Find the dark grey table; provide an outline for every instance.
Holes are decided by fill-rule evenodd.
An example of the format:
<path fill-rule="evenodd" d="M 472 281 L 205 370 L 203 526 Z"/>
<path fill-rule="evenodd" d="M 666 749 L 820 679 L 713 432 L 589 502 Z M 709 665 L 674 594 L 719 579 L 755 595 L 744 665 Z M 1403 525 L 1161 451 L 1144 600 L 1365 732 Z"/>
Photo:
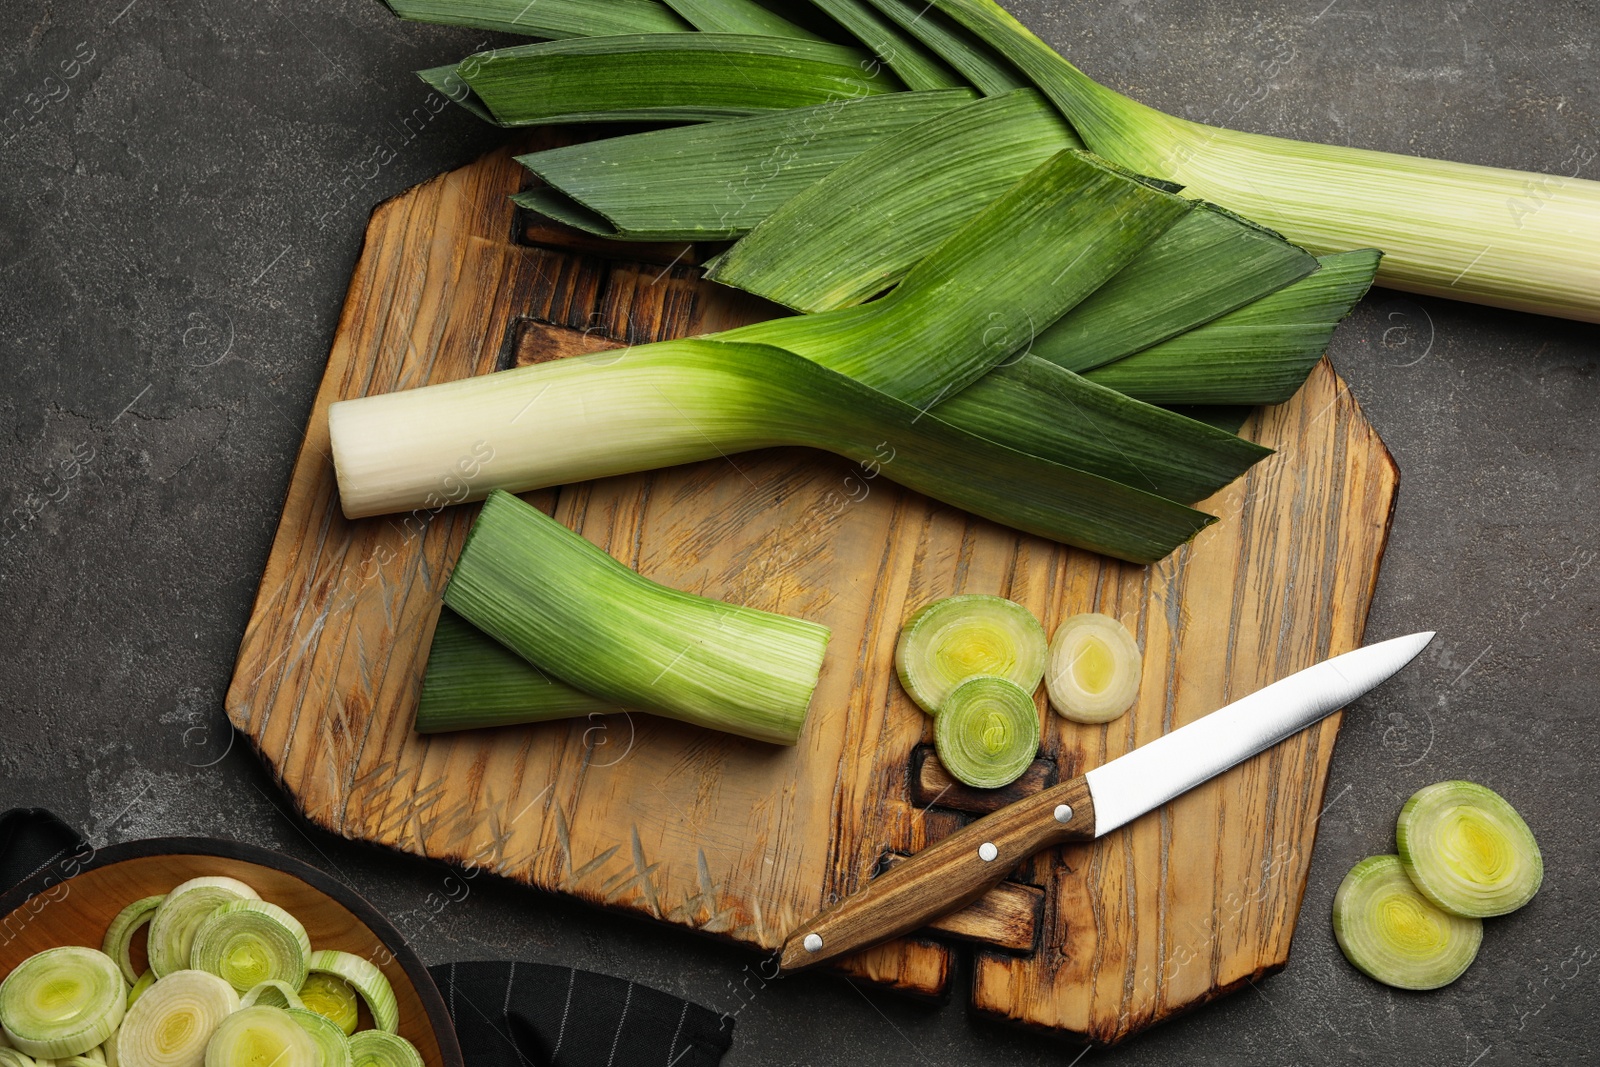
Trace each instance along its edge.
<path fill-rule="evenodd" d="M 825 977 L 786 978 L 752 995 L 741 984 L 750 957 L 701 940 L 478 878 L 465 899 L 446 867 L 339 842 L 300 824 L 242 743 L 231 745 L 221 701 L 368 211 L 375 202 L 490 148 L 498 134 L 452 108 L 419 128 L 403 124 L 427 92 L 408 72 L 459 57 L 492 36 L 398 23 L 373 1 L 8 0 L 0 33 L 0 427 L 0 806 L 48 804 L 104 842 L 161 834 L 220 834 L 277 848 L 341 873 L 395 919 L 426 959 L 523 956 L 627 975 L 738 1015 L 733 1064 L 1066 1064 L 1075 1048 L 969 1020 L 959 995 L 942 1008 L 911 1004 Z M 1399 509 L 1369 633 L 1440 630 L 1428 659 L 1346 716 L 1292 961 L 1284 973 L 1086 1062 L 1470 1065 L 1599 1062 L 1600 914 L 1596 901 L 1595 691 L 1600 567 L 1600 329 L 1375 290 L 1336 335 L 1331 354 L 1403 468 Z M 1092 74 L 1158 107 L 1251 130 L 1498 165 L 1600 177 L 1600 11 L 1593 2 L 1294 0 L 1288 3 L 1010 0 L 1017 13 Z M 1398 804 L 1424 783 L 1455 776 L 1485 781 L 1516 802 L 1541 837 L 1548 869 L 1544 891 L 1524 912 L 1489 924 L 1479 962 L 1451 989 L 1427 996 L 1390 991 L 1354 973 L 1334 947 L 1326 916 L 1336 884 L 1356 859 L 1390 849 Z M 1266 66 L 1265 92 L 1239 91 Z"/>

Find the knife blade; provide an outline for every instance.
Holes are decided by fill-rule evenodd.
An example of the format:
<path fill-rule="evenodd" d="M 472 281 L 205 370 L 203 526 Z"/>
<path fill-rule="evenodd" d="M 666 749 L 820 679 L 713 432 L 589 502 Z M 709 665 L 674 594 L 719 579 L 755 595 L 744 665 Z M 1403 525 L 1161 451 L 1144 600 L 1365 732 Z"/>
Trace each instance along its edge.
<path fill-rule="evenodd" d="M 1377 643 L 1324 661 L 1282 679 L 1101 766 L 984 817 L 890 868 L 858 891 L 793 931 L 780 953 L 783 971 L 799 970 L 919 928 L 932 919 L 972 902 L 1029 856 L 1047 847 L 1096 839 L 1304 729 L 1376 687 L 1410 663 L 1435 636 L 1431 630 Z"/>

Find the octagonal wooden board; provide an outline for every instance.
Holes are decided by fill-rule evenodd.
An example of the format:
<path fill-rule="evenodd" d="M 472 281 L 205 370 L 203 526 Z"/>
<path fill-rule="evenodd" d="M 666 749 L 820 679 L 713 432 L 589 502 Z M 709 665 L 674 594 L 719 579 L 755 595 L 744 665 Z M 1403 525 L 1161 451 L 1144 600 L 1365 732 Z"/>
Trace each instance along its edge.
<path fill-rule="evenodd" d="M 227 711 L 307 818 L 335 833 L 459 864 L 770 952 L 802 918 L 989 806 L 1099 764 L 1287 673 L 1359 644 L 1387 533 L 1398 474 L 1384 447 L 1325 361 L 1291 402 L 1254 415 L 1244 432 L 1279 451 L 1204 506 L 1222 520 L 1157 566 L 1134 567 L 1014 532 L 915 494 L 833 456 L 795 448 L 532 493 L 528 498 L 644 574 L 675 587 L 823 622 L 834 630 L 828 658 L 800 744 L 783 749 L 640 715 L 419 738 L 409 724 L 442 589 L 476 507 L 470 504 L 352 522 L 339 513 L 325 420 L 333 400 L 444 381 L 615 344 L 713 331 L 773 313 L 753 298 L 700 281 L 693 246 L 609 246 L 543 226 L 507 201 L 526 179 L 507 149 L 412 189 L 373 212 L 227 698 Z M 1096 844 L 1039 855 L 988 897 L 939 926 L 845 961 L 854 978 L 934 997 L 948 991 L 954 952 L 974 951 L 972 1002 L 978 1012 L 1083 1040 L 1111 1042 L 1282 967 L 1296 923 L 1338 720 L 1336 716 Z M 1146 651 L 1146 669 L 1136 710 L 1106 727 L 1078 726 L 1045 712 L 1042 759 L 1000 799 L 951 785 L 926 752 L 931 723 L 898 689 L 891 662 L 898 625 L 919 604 L 958 592 L 998 593 L 1028 605 L 1051 630 L 1065 615 L 1095 609 L 1124 619 Z"/>

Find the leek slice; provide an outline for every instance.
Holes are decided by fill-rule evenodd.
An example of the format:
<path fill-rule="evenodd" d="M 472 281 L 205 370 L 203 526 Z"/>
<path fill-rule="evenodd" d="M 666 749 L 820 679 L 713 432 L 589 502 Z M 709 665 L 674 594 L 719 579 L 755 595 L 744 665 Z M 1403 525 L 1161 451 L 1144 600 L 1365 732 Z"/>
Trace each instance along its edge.
<path fill-rule="evenodd" d="M 1057 713 L 1072 721 L 1089 724 L 1106 723 L 1122 715 L 1133 705 L 1142 678 L 1142 654 L 1132 634 L 1120 621 L 1100 613 L 1085 613 L 1068 617 L 1058 627 L 1050 643 L 1048 668 L 1045 677 L 1050 703 Z"/>
<path fill-rule="evenodd" d="M 962 390 L 1031 341 L 1034 324 L 1051 321 L 1103 284 L 1189 209 L 1188 202 L 1134 180 L 1083 153 L 1066 150 L 1046 160 L 937 247 L 887 296 L 870 304 L 819 314 L 774 319 L 723 333 L 720 340 L 768 343 L 802 355 L 906 403 L 926 407 Z M 984 325 L 978 344 L 970 334 L 980 323 Z"/>
<path fill-rule="evenodd" d="M 1322 356 L 1336 326 L 1371 285 L 1381 254 L 1372 249 L 1322 256 L 1318 272 L 1191 331 L 1086 373 L 1088 379 L 1152 404 L 1251 405 L 1280 403 L 1290 398 Z"/>
<path fill-rule="evenodd" d="M 956 686 L 975 676 L 1002 677 L 1031 694 L 1045 672 L 1047 645 L 1045 632 L 1034 614 L 1016 602 L 987 594 L 965 594 L 940 599 L 916 611 L 902 628 L 895 651 L 895 666 L 902 685 L 919 707 L 933 715 L 939 713 Z"/>
<path fill-rule="evenodd" d="M 430 23 L 464 26 L 550 39 L 638 33 L 686 32 L 694 28 L 667 6 L 652 0 L 535 0 L 383 0 L 399 18 Z"/>
<path fill-rule="evenodd" d="M 829 633 L 824 626 L 672 590 L 645 579 L 575 533 L 506 492 L 491 493 L 467 539 L 443 598 L 454 611 L 502 644 L 566 682 L 610 701 L 780 745 L 796 743 L 818 678 Z"/>
<path fill-rule="evenodd" d="M 198 1067 L 204 1060 L 207 1043 L 221 1022 L 239 1006 L 238 994 L 223 979 L 203 971 L 181 969 L 157 980 L 128 1012 L 115 1038 L 116 1056 L 122 1067 Z"/>
<path fill-rule="evenodd" d="M 32 1058 L 14 1048 L 8 1047 L 0 1047 L 0 1067 L 37 1067 L 36 1061 Z"/>
<path fill-rule="evenodd" d="M 1027 83 L 1002 56 L 987 44 L 975 38 L 928 3 L 913 3 L 908 0 L 871 0 L 874 6 L 964 76 L 985 95 L 996 96 L 1022 87 Z"/>
<path fill-rule="evenodd" d="M 911 488 L 1021 530 L 1138 563 L 1157 560 L 1215 520 L 1173 501 L 995 444 L 780 348 L 687 339 L 577 357 L 413 390 L 334 403 L 328 417 L 342 508 L 352 518 L 438 504 L 438 473 L 488 449 L 495 459 L 463 479 L 462 499 L 479 498 L 494 488 L 522 491 L 779 445 L 805 445 L 832 450 Z"/>
<path fill-rule="evenodd" d="M 821 311 L 858 304 L 893 286 L 923 258 L 1045 160 L 1079 144 L 1070 129 L 1040 95 L 1024 90 L 958 108 L 877 143 L 785 203 L 729 250 L 711 261 L 706 276 L 803 311 Z"/>
<path fill-rule="evenodd" d="M 1434 906 L 1410 881 L 1397 855 L 1370 856 L 1354 866 L 1338 887 L 1333 904 L 1333 928 L 1339 947 L 1351 964 L 1374 980 L 1399 988 L 1417 990 L 1435 989 L 1451 983 L 1465 971 L 1477 954 L 1482 938 L 1482 920 L 1452 915 Z"/>
<path fill-rule="evenodd" d="M 298 995 L 296 986 L 280 979 L 267 979 L 253 986 L 241 997 L 240 1008 L 255 1006 L 259 1004 L 272 1007 L 303 1009 L 303 1003 Z"/>
<path fill-rule="evenodd" d="M 1212 425 L 1134 399 L 1031 354 L 1021 354 L 1004 363 L 931 411 L 951 424 L 1002 445 L 1184 503 L 1200 501 L 1231 482 L 1272 451 Z"/>
<path fill-rule="evenodd" d="M 117 962 L 101 951 L 79 946 L 63 946 L 38 952 L 17 965 L 0 984 L 0 1021 L 7 1039 L 17 1050 L 32 1057 L 63 1058 L 78 1055 L 100 1044 L 116 1030 L 126 1011 L 126 987 Z"/>
<path fill-rule="evenodd" d="M 1507 914 L 1524 906 L 1537 893 L 1543 878 L 1542 854 L 1528 825 L 1510 804 L 1489 788 L 1467 781 L 1446 781 L 1427 786 L 1413 795 L 1403 807 L 1396 825 L 1397 850 L 1404 870 L 1418 890 L 1436 906 L 1455 915 L 1483 918 Z"/>
<path fill-rule="evenodd" d="M 344 1034 L 348 1036 L 356 1031 L 358 1023 L 358 996 L 349 983 L 334 974 L 311 972 L 297 992 L 305 1009 L 325 1017 L 339 1027 Z"/>
<path fill-rule="evenodd" d="M 398 1024 L 398 1008 L 392 987 L 377 966 L 362 957 L 336 950 L 321 950 L 312 955 L 309 966 L 312 973 L 330 974 L 342 980 L 359 993 L 366 1004 L 378 1029 L 392 1033 L 396 1031 Z"/>
<path fill-rule="evenodd" d="M 140 977 L 132 962 L 130 950 L 133 937 L 139 928 L 149 922 L 156 910 L 165 899 L 165 893 L 146 897 L 129 904 L 116 915 L 109 925 L 102 943 L 102 951 L 116 960 L 126 981 L 131 984 L 136 983 Z"/>
<path fill-rule="evenodd" d="M 370 1030 L 359 1032 L 351 1037 L 349 1043 L 354 1067 L 425 1067 L 421 1056 L 409 1042 L 395 1034 Z"/>
<path fill-rule="evenodd" d="M 867 52 L 828 43 L 738 34 L 704 33 L 624 34 L 507 47 L 470 56 L 455 69 L 498 123 L 509 126 L 582 121 L 704 121 L 893 92 L 903 87 L 888 71 L 866 74 L 862 65 L 873 65 Z"/>
<path fill-rule="evenodd" d="M 127 1007 L 130 1008 L 156 980 L 154 972 L 148 969 L 133 983 L 128 992 L 127 999 Z"/>
<path fill-rule="evenodd" d="M 196 930 L 221 906 L 239 900 L 260 899 L 254 889 L 237 879 L 215 876 L 195 878 L 182 883 L 169 892 L 152 917 L 148 934 L 148 952 L 151 969 L 158 978 L 189 967 L 191 951 Z"/>
<path fill-rule="evenodd" d="M 1000 788 L 1016 780 L 1031 764 L 1039 749 L 1040 727 L 1037 709 L 1029 692 L 1006 678 L 979 676 L 966 679 L 952 689 L 935 716 L 935 747 L 940 761 L 955 779 L 975 788 Z"/>
<path fill-rule="evenodd" d="M 914 90 L 947 89 L 966 85 L 961 76 L 913 37 L 905 33 L 864 0 L 813 0 L 817 7 L 829 15 L 893 70 L 907 86 Z"/>
<path fill-rule="evenodd" d="M 222 1021 L 206 1045 L 204 1067 L 321 1067 L 321 1050 L 311 1036 L 280 1008 L 255 1006 L 237 1010 Z"/>
<path fill-rule="evenodd" d="M 526 660 L 484 635 L 448 608 L 442 609 L 436 626 L 415 716 L 415 730 L 423 734 L 624 712 L 625 708 L 572 687 L 530 665 Z"/>
<path fill-rule="evenodd" d="M 320 1050 L 322 1067 L 352 1067 L 352 1057 L 346 1033 L 337 1023 L 317 1012 L 297 1007 L 288 1007 L 285 1013 L 305 1031 Z"/>
<path fill-rule="evenodd" d="M 815 41 L 822 41 L 821 37 L 793 23 L 753 0 L 665 0 L 666 4 L 700 31 L 722 33 L 761 35 Z"/>
<path fill-rule="evenodd" d="M 196 930 L 191 951 L 191 966 L 223 977 L 238 991 L 243 993 L 269 980 L 280 980 L 297 989 L 307 975 L 306 964 L 311 952 L 309 940 L 302 924 L 280 906 L 261 900 L 240 900 L 223 905 Z"/>
<path fill-rule="evenodd" d="M 1031 352 L 1071 370 L 1083 372 L 1156 344 L 1241 307 L 1318 270 L 1317 259 L 1277 235 L 1211 204 L 1201 203 L 1148 246 L 1126 268 L 1040 334 Z"/>
<path fill-rule="evenodd" d="M 554 188 L 534 190 L 512 197 L 518 203 L 595 234 L 636 240 L 708 240 L 740 237 L 795 195 L 874 144 L 974 100 L 970 90 L 906 92 L 841 101 L 692 126 L 671 128 L 561 147 L 519 156 L 517 160 Z"/>

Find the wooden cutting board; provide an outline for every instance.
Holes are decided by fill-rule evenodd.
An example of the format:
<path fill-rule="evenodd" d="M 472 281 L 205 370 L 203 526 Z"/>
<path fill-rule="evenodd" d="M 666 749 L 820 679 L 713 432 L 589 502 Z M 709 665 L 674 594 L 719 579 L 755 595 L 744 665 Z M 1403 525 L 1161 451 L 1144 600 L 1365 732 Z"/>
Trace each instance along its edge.
<path fill-rule="evenodd" d="M 409 726 L 442 589 L 477 506 L 449 506 L 443 470 L 438 508 L 351 523 L 340 515 L 328 452 L 327 407 L 336 400 L 449 380 L 602 347 L 720 330 L 774 313 L 754 298 L 701 281 L 694 246 L 616 246 L 555 230 L 507 201 L 526 181 L 509 148 L 414 188 L 373 212 L 227 698 L 227 711 L 307 818 L 337 834 L 494 872 L 533 886 L 772 951 L 803 918 L 985 809 L 1101 763 L 1279 677 L 1359 644 L 1390 521 L 1398 471 L 1343 384 L 1324 361 L 1293 401 L 1254 415 L 1244 432 L 1279 451 L 1203 506 L 1223 520 L 1155 567 L 1127 565 L 1002 528 L 893 485 L 885 477 L 826 454 L 786 448 L 530 494 L 528 498 L 647 576 L 677 588 L 823 622 L 833 629 L 828 660 L 799 746 L 782 749 L 639 714 L 421 738 Z M 1283 967 L 1297 922 L 1338 716 L 1093 845 L 1042 853 L 976 905 L 928 930 L 845 961 L 854 978 L 933 997 L 948 990 L 955 951 L 974 952 L 972 1002 L 978 1012 L 1087 1041 L 1111 1042 Z M 900 622 L 922 603 L 959 592 L 997 593 L 1025 603 L 1051 630 L 1065 615 L 1097 609 L 1125 620 L 1146 652 L 1144 681 L 1136 710 L 1106 727 L 1077 726 L 1045 711 L 1043 753 L 1025 779 L 997 796 L 952 785 L 927 750 L 931 724 L 896 685 L 891 654 Z"/>

